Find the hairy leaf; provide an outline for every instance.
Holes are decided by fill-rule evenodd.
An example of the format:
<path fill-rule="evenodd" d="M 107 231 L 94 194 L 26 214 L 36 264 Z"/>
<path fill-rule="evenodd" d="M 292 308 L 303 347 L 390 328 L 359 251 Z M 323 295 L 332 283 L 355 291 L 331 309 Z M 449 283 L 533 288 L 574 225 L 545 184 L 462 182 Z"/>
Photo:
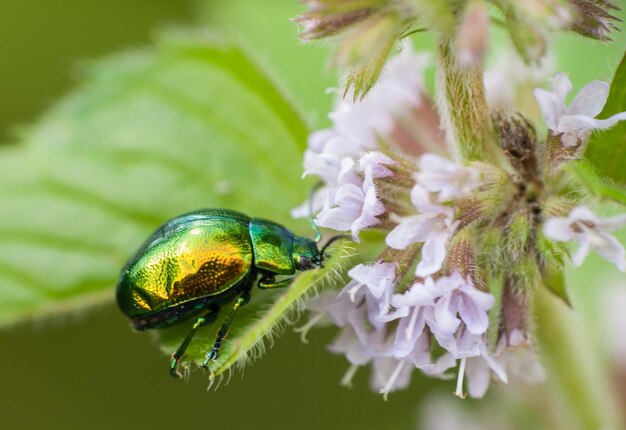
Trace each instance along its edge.
<path fill-rule="evenodd" d="M 332 287 L 344 278 L 347 263 L 351 260 L 349 244 L 331 251 L 333 255 L 326 263 L 324 268 L 313 270 L 299 274 L 292 285 L 284 290 L 253 290 L 250 302 L 239 310 L 235 324 L 231 327 L 228 338 L 221 349 L 218 358 L 208 363 L 211 378 L 218 376 L 236 364 L 243 365 L 257 357 L 267 346 L 265 340 L 269 338 L 269 345 L 273 343 L 274 330 L 281 330 L 280 323 L 287 321 L 297 315 L 303 308 L 304 300 Z M 220 326 L 230 310 L 230 306 L 226 305 L 222 309 L 216 322 L 199 330 L 185 355 L 183 362 L 192 364 L 196 367 L 201 365 L 208 351 L 210 351 Z M 189 331 L 194 321 L 189 321 L 184 324 L 159 332 L 164 352 L 171 354 L 177 349 L 182 339 Z"/>
<path fill-rule="evenodd" d="M 584 160 L 579 160 L 567 164 L 565 168 L 575 179 L 579 183 L 582 185 L 593 195 L 600 198 L 607 199 L 626 205 L 626 188 L 616 184 L 609 178 L 600 176 L 592 164 Z"/>
<path fill-rule="evenodd" d="M 225 207 L 285 223 L 295 228 L 288 211 L 303 200 L 307 190 L 300 180 L 301 156 L 308 132 L 300 114 L 261 69 L 239 47 L 191 34 L 173 33 L 159 39 L 154 47 L 116 56 L 94 64 L 88 70 L 86 83 L 51 110 L 40 122 L 23 133 L 20 143 L 0 149 L 0 326 L 29 318 L 83 309 L 93 304 L 112 302 L 119 269 L 156 227 L 172 216 L 203 207 Z M 272 294 L 258 296 L 262 307 L 271 305 Z"/>
<path fill-rule="evenodd" d="M 562 269 L 556 269 L 548 267 L 544 267 L 542 274 L 542 278 L 544 286 L 553 294 L 560 299 L 571 308 L 571 302 L 568 291 L 564 275 Z"/>
<path fill-rule="evenodd" d="M 621 184 L 626 184 L 626 169 L 623 168 L 626 164 L 626 121 L 621 121 L 615 126 L 607 130 L 594 133 L 589 142 L 585 155 L 592 163 L 602 175 L 606 176 Z M 626 53 L 616 71 L 611 85 L 608 100 L 599 118 L 607 118 L 617 113 L 626 111 Z"/>

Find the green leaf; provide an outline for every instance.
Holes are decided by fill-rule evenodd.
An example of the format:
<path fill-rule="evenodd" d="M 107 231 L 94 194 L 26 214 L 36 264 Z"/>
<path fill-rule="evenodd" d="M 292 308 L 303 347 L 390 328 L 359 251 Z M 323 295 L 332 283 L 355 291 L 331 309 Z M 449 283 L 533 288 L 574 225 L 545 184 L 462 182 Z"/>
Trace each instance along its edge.
<path fill-rule="evenodd" d="M 276 330 L 281 331 L 282 322 L 293 320 L 302 309 L 306 299 L 335 286 L 344 278 L 347 265 L 352 261 L 350 245 L 344 245 L 331 251 L 333 256 L 327 260 L 324 268 L 304 272 L 296 276 L 295 280 L 287 289 L 274 291 L 268 290 L 254 292 L 249 303 L 241 308 L 229 332 L 228 341 L 223 344 L 217 359 L 209 362 L 210 379 L 217 377 L 236 364 L 242 366 L 262 353 L 267 345 L 263 341 L 269 337 L 269 345 L 273 344 L 273 336 Z M 216 323 L 199 330 L 186 352 L 183 361 L 188 369 L 200 366 L 213 344 L 220 326 L 228 313 L 228 306 L 224 306 Z M 189 321 L 173 328 L 159 331 L 163 351 L 168 354 L 173 354 L 195 321 Z"/>
<path fill-rule="evenodd" d="M 578 160 L 566 164 L 564 168 L 578 183 L 585 187 L 588 192 L 597 197 L 611 200 L 626 205 L 626 187 L 615 184 L 610 178 L 600 176 L 595 168 L 588 161 L 582 160 Z"/>
<path fill-rule="evenodd" d="M 289 219 L 289 209 L 303 201 L 308 188 L 300 181 L 302 155 L 308 131 L 300 114 L 267 76 L 238 46 L 191 34 L 172 33 L 159 39 L 154 47 L 120 55 L 95 63 L 88 70 L 86 83 L 50 111 L 39 123 L 23 133 L 20 143 L 0 149 L 0 326 L 44 315 L 81 310 L 113 300 L 117 276 L 123 264 L 160 223 L 176 215 L 203 207 L 226 207 L 281 222 L 292 228 L 300 226 Z M 268 307 L 273 296 L 258 295 Z"/>
<path fill-rule="evenodd" d="M 568 293 L 564 275 L 562 268 L 558 268 L 544 267 L 542 271 L 542 278 L 544 286 L 554 295 L 562 300 L 566 304 L 571 308 L 571 301 Z"/>
<path fill-rule="evenodd" d="M 621 121 L 615 126 L 607 130 L 599 132 L 593 134 L 588 144 L 585 155 L 592 163 L 602 175 L 606 176 L 621 184 L 626 184 L 626 169 L 623 168 L 626 164 L 626 121 Z M 626 111 L 626 52 L 618 68 L 612 82 L 607 102 L 599 118 L 607 118 L 617 113 Z"/>

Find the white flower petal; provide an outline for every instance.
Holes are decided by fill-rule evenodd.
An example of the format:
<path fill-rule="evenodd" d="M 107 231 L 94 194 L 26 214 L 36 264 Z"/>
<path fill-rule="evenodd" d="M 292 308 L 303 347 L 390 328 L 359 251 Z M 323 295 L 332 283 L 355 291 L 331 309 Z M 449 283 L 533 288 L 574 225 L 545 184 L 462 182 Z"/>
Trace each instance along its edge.
<path fill-rule="evenodd" d="M 424 244 L 422 250 L 422 258 L 416 268 L 415 274 L 418 276 L 423 277 L 429 276 L 439 271 L 441 268 L 446 256 L 446 247 L 449 234 L 446 232 L 432 232 Z"/>
<path fill-rule="evenodd" d="M 410 307 L 417 306 L 419 307 L 428 305 L 434 302 L 434 299 L 437 297 L 435 289 L 436 287 L 434 281 L 430 277 L 426 279 L 425 284 L 419 283 L 415 283 L 403 294 L 395 294 L 391 300 L 391 304 L 396 308 Z"/>
<path fill-rule="evenodd" d="M 387 245 L 395 249 L 405 249 L 411 244 L 425 241 L 428 237 L 429 232 L 432 230 L 433 226 L 436 222 L 436 219 L 420 215 L 413 216 L 404 218 L 391 232 L 387 234 L 385 241 Z"/>
<path fill-rule="evenodd" d="M 620 229 L 626 225 L 626 214 L 619 215 L 610 217 L 603 220 L 597 220 L 596 223 L 603 231 L 608 232 L 612 232 Z"/>
<path fill-rule="evenodd" d="M 581 220 L 590 221 L 596 225 L 600 220 L 588 207 L 584 206 L 578 206 L 572 210 L 568 216 L 568 220 Z"/>
<path fill-rule="evenodd" d="M 341 185 L 351 183 L 351 184 L 360 185 L 362 184 L 362 180 L 357 174 L 354 170 L 355 162 L 353 158 L 349 157 L 345 157 L 340 160 L 340 166 L 339 171 L 336 177 L 336 181 L 337 185 Z"/>
<path fill-rule="evenodd" d="M 474 286 L 468 278 L 464 286 L 461 291 L 466 297 L 474 303 L 481 309 L 485 311 L 489 310 L 493 307 L 495 303 L 495 299 L 493 295 L 487 292 L 481 291 Z"/>
<path fill-rule="evenodd" d="M 607 100 L 609 92 L 609 87 L 608 83 L 601 81 L 593 81 L 581 89 L 566 111 L 566 115 L 584 115 L 592 118 L 598 115 L 602 110 Z"/>
<path fill-rule="evenodd" d="M 435 304 L 434 313 L 435 321 L 431 328 L 435 333 L 439 332 L 445 334 L 453 334 L 459 327 L 462 321 L 456 317 L 457 311 L 456 304 L 456 300 L 451 294 L 443 297 Z"/>
<path fill-rule="evenodd" d="M 360 169 L 373 179 L 385 178 L 388 177 L 393 176 L 393 172 L 385 166 L 397 164 L 395 160 L 379 151 L 370 151 L 363 155 L 359 160 L 359 165 Z"/>
<path fill-rule="evenodd" d="M 558 129 L 558 123 L 560 116 L 559 112 L 560 110 L 560 102 L 555 94 L 540 88 L 536 88 L 534 92 L 535 97 L 538 103 L 545 122 L 549 129 L 554 130 Z"/>
<path fill-rule="evenodd" d="M 565 101 L 569 93 L 573 88 L 571 81 L 566 73 L 557 73 L 553 78 L 551 82 L 552 89 L 557 98 L 563 106 L 563 111 L 560 112 L 561 116 L 564 113 Z"/>
<path fill-rule="evenodd" d="M 619 121 L 626 120 L 626 112 L 621 112 L 607 119 L 594 119 L 602 110 L 608 97 L 609 87 L 607 83 L 600 81 L 594 81 L 582 88 L 569 108 L 565 110 L 565 99 L 572 86 L 566 74 L 561 73 L 555 76 L 552 82 L 553 91 L 549 92 L 541 89 L 535 89 L 535 95 L 545 120 L 553 135 L 560 135 L 560 139 L 564 146 L 573 148 L 579 145 L 581 141 L 585 140 L 593 130 L 610 128 Z"/>
<path fill-rule="evenodd" d="M 354 281 L 367 286 L 371 294 L 378 299 L 382 297 L 384 292 L 393 288 L 396 274 L 396 264 L 389 262 L 378 262 L 371 265 L 360 264 L 349 270 L 348 274 Z"/>
<path fill-rule="evenodd" d="M 572 258 L 573 264 L 578 267 L 581 266 L 584 260 L 590 252 L 592 241 L 588 238 L 580 238 L 580 244 L 578 248 Z"/>
<path fill-rule="evenodd" d="M 360 342 L 359 339 L 351 326 L 346 326 L 341 331 L 339 335 L 332 344 L 328 345 L 328 350 L 335 353 L 344 354 L 350 363 L 354 365 L 362 365 L 366 364 L 371 360 L 371 356 Z"/>
<path fill-rule="evenodd" d="M 626 252 L 623 245 L 614 237 L 608 234 L 603 235 L 605 241 L 605 245 L 595 246 L 595 249 L 598 254 L 609 261 L 615 264 L 618 269 L 623 272 L 626 272 Z"/>
<path fill-rule="evenodd" d="M 428 153 L 422 156 L 418 162 L 420 170 L 415 176 L 418 184 L 429 192 L 434 192 L 439 193 L 438 198 L 439 202 L 444 202 L 467 195 L 473 189 L 479 185 L 479 181 L 480 175 L 476 169 L 458 164 L 434 154 Z M 426 203 L 424 197 L 419 197 L 420 204 L 415 207 L 420 208 Z"/>
<path fill-rule="evenodd" d="M 312 133 L 308 138 L 308 148 L 314 152 L 319 153 L 323 152 L 324 149 L 328 142 L 332 139 L 337 135 L 335 131 L 331 129 L 323 129 Z"/>
<path fill-rule="evenodd" d="M 571 223 L 568 218 L 554 217 L 548 219 L 545 223 L 543 228 L 545 236 L 553 240 L 562 241 L 568 241 L 573 240 L 575 236 L 574 232 L 571 228 Z"/>
<path fill-rule="evenodd" d="M 425 322 L 423 314 L 419 308 L 414 308 L 407 317 L 401 319 L 397 329 L 394 345 L 394 355 L 398 358 L 404 358 L 412 352 L 418 340 L 424 332 Z"/>
<path fill-rule="evenodd" d="M 473 334 L 483 334 L 487 331 L 489 324 L 489 320 L 485 311 L 468 297 L 461 300 L 459 306 L 459 314 L 461 318 L 466 325 L 468 330 Z"/>
<path fill-rule="evenodd" d="M 488 366 L 484 362 L 481 357 L 475 357 L 467 360 L 466 369 L 468 394 L 473 398 L 482 398 L 485 394 L 490 384 L 491 372 Z"/>
<path fill-rule="evenodd" d="M 424 373 L 430 376 L 438 377 L 442 379 L 450 379 L 454 376 L 444 373 L 448 370 L 456 366 L 456 359 L 450 354 L 446 353 L 439 358 L 435 363 L 434 367 L 425 369 L 421 369 Z"/>
<path fill-rule="evenodd" d="M 431 200 L 428 191 L 418 183 L 411 189 L 410 195 L 411 201 L 415 208 L 419 209 L 423 207 L 431 204 Z"/>
<path fill-rule="evenodd" d="M 481 357 L 487 365 L 494 373 L 500 381 L 504 383 L 508 383 L 508 378 L 505 370 L 500 363 L 499 363 L 491 356 L 487 350 L 486 343 L 481 348 Z"/>
<path fill-rule="evenodd" d="M 595 119 L 593 122 L 593 129 L 607 129 L 611 127 L 620 121 L 626 120 L 626 112 L 620 112 L 606 119 L 602 120 Z"/>
<path fill-rule="evenodd" d="M 615 264 L 620 271 L 626 271 L 626 258 L 624 248 L 618 240 L 610 233 L 626 225 L 626 214 L 614 216 L 606 219 L 600 219 L 587 207 L 581 206 L 572 210 L 567 217 L 555 217 L 550 219 L 545 223 L 544 232 L 548 238 L 561 241 L 569 241 L 576 240 L 580 244 L 572 259 L 573 265 L 580 266 L 592 248 L 596 250 L 599 255 Z"/>

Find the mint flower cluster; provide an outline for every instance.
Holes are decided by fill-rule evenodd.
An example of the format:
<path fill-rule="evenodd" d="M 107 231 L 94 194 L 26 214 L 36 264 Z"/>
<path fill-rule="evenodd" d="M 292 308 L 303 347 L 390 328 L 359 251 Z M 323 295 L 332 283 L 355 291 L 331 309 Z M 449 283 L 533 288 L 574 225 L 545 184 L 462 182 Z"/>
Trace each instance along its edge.
<path fill-rule="evenodd" d="M 573 87 L 565 73 L 551 78 L 552 90 L 535 89 L 535 96 L 548 130 L 545 138 L 539 138 L 533 123 L 499 104 L 489 112 L 497 145 L 488 160 L 463 162 L 449 150 L 452 136 L 440 126 L 446 120 L 426 90 L 422 78 L 429 57 L 415 52 L 407 43 L 399 54 L 387 64 L 377 85 L 358 104 L 349 93 L 339 99 L 330 117 L 332 127 L 312 133 L 304 159 L 304 175 L 318 178 L 324 185 L 292 214 L 304 218 L 312 206 L 317 226 L 349 234 L 357 245 L 378 249 L 377 256 L 348 270 L 349 282 L 339 291 L 326 291 L 307 305 L 312 315 L 303 332 L 316 325 L 332 323 L 341 330 L 329 350 L 344 355 L 351 365 L 342 382 L 348 385 L 358 366 L 372 366 L 371 386 L 384 395 L 407 387 L 415 370 L 440 379 L 457 378 L 455 394 L 464 398 L 466 389 L 471 397 L 483 397 L 492 379 L 505 384 L 510 376 L 523 376 L 529 383 L 543 380 L 544 372 L 533 347 L 532 298 L 537 288 L 545 288 L 553 274 L 561 272 L 574 243 L 579 243 L 571 261 L 578 266 L 592 250 L 626 272 L 625 249 L 611 233 L 626 225 L 626 214 L 604 219 L 592 213 L 588 199 L 564 167 L 580 157 L 592 130 L 607 128 L 626 118 L 626 111 L 603 120 L 596 119 L 608 97 L 608 85 L 597 80 L 582 88 L 569 107 L 564 100 Z M 495 69 L 486 79 L 504 82 Z M 486 81 L 486 88 L 498 88 Z"/>

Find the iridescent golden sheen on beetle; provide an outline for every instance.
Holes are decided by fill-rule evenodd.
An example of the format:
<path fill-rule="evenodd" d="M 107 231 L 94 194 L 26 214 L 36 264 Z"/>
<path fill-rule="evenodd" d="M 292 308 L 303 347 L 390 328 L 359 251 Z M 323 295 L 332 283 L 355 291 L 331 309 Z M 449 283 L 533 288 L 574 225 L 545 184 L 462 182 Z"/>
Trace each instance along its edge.
<path fill-rule="evenodd" d="M 200 313 L 190 332 L 174 355 L 170 367 L 172 374 L 177 375 L 177 365 L 197 329 L 214 321 L 222 304 L 235 300 L 230 314 L 219 331 L 215 342 L 205 361 L 216 358 L 222 341 L 237 310 L 249 300 L 251 287 L 256 283 L 263 289 L 289 286 L 292 277 L 276 281 L 275 276 L 292 276 L 299 270 L 308 270 L 322 265 L 323 255 L 312 240 L 294 235 L 284 227 L 274 222 L 248 217 L 237 212 L 220 209 L 206 209 L 179 216 L 169 221 L 158 229 L 129 261 L 122 271 L 117 288 L 117 301 L 121 309 L 131 320 L 134 326 L 139 330 L 167 327 Z"/>

